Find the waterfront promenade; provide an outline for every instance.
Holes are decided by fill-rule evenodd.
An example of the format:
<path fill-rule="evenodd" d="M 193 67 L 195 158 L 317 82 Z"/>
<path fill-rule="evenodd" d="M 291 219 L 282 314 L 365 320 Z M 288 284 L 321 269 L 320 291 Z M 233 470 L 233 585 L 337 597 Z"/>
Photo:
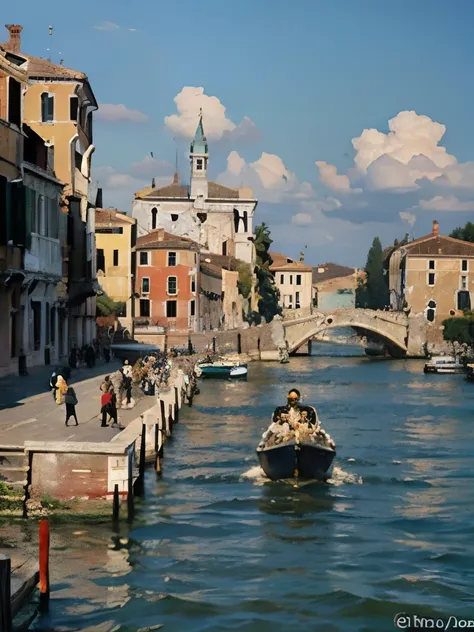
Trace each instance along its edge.
<path fill-rule="evenodd" d="M 75 426 L 73 420 L 69 420 L 69 426 L 65 426 L 65 406 L 56 404 L 48 387 L 49 379 L 54 367 L 49 367 L 32 371 L 31 375 L 24 377 L 10 376 L 0 380 L 0 444 L 22 445 L 25 440 L 38 441 L 73 441 L 90 442 L 109 441 L 121 430 L 108 427 L 102 429 L 99 418 L 101 394 L 99 388 L 104 376 L 117 370 L 122 365 L 117 362 L 108 364 L 102 364 L 90 369 L 74 370 L 70 382 L 76 392 L 79 404 L 75 407 L 80 425 Z M 144 397 L 138 401 L 133 409 L 118 410 L 118 421 L 122 426 L 126 426 L 155 403 L 154 398 Z"/>

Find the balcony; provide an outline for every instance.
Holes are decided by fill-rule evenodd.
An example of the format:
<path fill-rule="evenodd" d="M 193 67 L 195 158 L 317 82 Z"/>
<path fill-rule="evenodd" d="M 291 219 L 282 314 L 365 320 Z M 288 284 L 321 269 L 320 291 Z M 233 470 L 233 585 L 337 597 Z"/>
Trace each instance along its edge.
<path fill-rule="evenodd" d="M 53 275 L 60 277 L 62 276 L 62 261 L 61 248 L 59 240 L 41 236 L 35 233 L 31 233 L 31 248 L 25 252 L 25 270 L 33 272 L 40 272 Z"/>

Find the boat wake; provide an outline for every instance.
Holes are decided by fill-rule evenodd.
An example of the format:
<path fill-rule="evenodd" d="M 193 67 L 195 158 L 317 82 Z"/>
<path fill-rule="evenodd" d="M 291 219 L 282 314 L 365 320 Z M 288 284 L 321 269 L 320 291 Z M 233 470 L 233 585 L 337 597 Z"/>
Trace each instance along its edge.
<path fill-rule="evenodd" d="M 328 479 L 327 484 L 335 486 L 340 486 L 346 484 L 363 484 L 363 478 L 356 474 L 347 472 L 335 465 L 330 479 Z M 259 486 L 266 484 L 278 482 L 279 481 L 271 481 L 265 474 L 261 467 L 257 465 L 249 469 L 240 476 L 240 480 L 252 481 L 254 485 Z M 309 484 L 314 484 L 316 481 L 309 480 L 307 481 L 299 481 L 297 486 L 302 487 Z M 320 481 L 317 481 L 322 484 Z"/>

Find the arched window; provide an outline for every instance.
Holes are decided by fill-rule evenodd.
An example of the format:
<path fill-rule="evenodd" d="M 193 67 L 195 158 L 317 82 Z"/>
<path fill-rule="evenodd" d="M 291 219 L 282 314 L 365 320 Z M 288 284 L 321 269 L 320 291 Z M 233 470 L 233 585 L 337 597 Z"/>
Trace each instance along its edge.
<path fill-rule="evenodd" d="M 428 303 L 426 311 L 426 317 L 429 322 L 434 322 L 436 313 L 436 303 L 434 300 L 430 300 Z"/>
<path fill-rule="evenodd" d="M 152 214 L 152 229 L 156 229 L 157 225 L 157 208 L 153 208 L 151 212 Z"/>

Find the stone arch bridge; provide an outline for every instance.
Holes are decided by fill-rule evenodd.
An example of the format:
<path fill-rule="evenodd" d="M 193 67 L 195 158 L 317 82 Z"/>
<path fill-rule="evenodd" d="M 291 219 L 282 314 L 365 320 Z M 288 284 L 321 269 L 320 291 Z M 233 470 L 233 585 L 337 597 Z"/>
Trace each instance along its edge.
<path fill-rule="evenodd" d="M 365 309 L 348 308 L 326 313 L 318 312 L 296 319 L 284 319 L 282 322 L 289 353 L 293 353 L 309 342 L 313 338 L 330 328 L 341 327 L 351 327 L 361 336 L 369 336 L 385 344 L 390 354 L 397 356 L 405 355 L 408 349 L 408 318 L 405 313 Z"/>

